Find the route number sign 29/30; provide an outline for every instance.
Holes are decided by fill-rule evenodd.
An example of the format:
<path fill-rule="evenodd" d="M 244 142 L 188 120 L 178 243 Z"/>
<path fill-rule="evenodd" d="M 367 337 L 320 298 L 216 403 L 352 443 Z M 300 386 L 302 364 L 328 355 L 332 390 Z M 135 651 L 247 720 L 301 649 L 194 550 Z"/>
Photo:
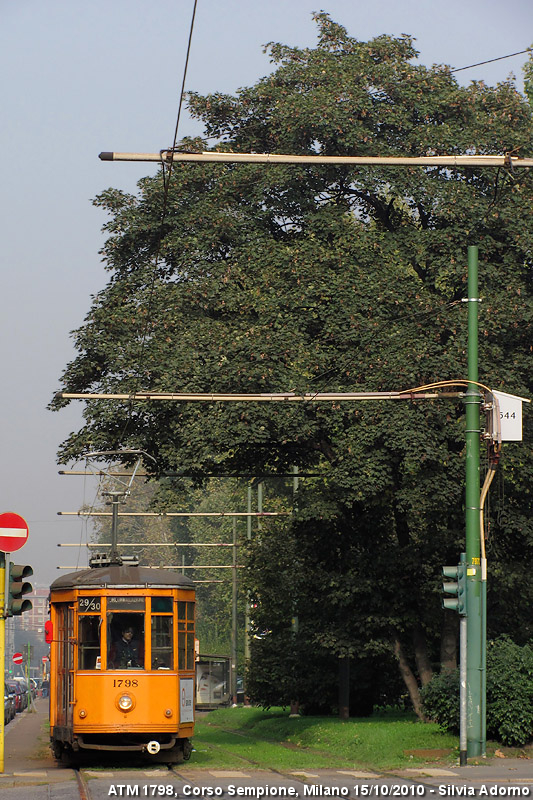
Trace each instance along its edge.
<path fill-rule="evenodd" d="M 26 542 L 28 538 L 29 532 L 28 526 L 25 520 L 17 514 L 12 512 L 7 512 L 0 515 L 0 552 L 11 553 L 20 549 Z"/>
<path fill-rule="evenodd" d="M 78 598 L 78 611 L 81 613 L 99 613 L 101 609 L 101 597 L 95 596 L 83 596 Z"/>

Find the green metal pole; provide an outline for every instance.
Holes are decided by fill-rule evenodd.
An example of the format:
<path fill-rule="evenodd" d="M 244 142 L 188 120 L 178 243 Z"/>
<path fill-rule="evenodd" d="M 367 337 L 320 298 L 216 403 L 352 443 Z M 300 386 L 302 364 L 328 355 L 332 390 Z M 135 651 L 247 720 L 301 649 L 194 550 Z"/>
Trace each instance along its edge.
<path fill-rule="evenodd" d="M 232 621 L 231 644 L 231 656 L 230 691 L 233 705 L 237 704 L 237 691 L 236 687 L 237 675 L 237 639 L 238 635 L 237 626 L 237 527 L 236 518 L 233 516 L 233 536 L 232 559 Z"/>
<path fill-rule="evenodd" d="M 484 568 L 485 574 L 482 578 L 481 588 L 482 618 L 481 643 L 482 650 L 481 661 L 481 700 L 482 704 L 481 711 L 481 755 L 486 757 L 486 656 L 487 634 L 486 626 L 487 606 L 487 590 L 486 567 L 486 558 L 484 561 Z M 482 561 L 482 570 L 483 568 L 483 559 Z"/>
<path fill-rule="evenodd" d="M 299 470 L 298 466 L 293 466 L 293 506 L 295 511 L 297 511 L 297 498 L 299 487 Z M 299 625 L 298 614 L 298 600 L 296 595 L 293 600 L 293 615 L 291 624 L 293 633 L 297 633 Z"/>
<path fill-rule="evenodd" d="M 259 480 L 257 487 L 257 509 L 258 513 L 262 513 L 263 509 L 263 482 Z M 257 517 L 257 530 L 260 531 L 262 527 L 261 521 L 261 517 Z"/>
<path fill-rule="evenodd" d="M 250 599 L 248 595 L 246 601 L 245 624 L 244 656 L 246 666 L 248 666 L 250 655 Z M 251 516 L 252 508 L 252 487 L 250 483 L 247 488 L 247 509 L 248 513 L 247 522 L 247 541 L 250 542 L 252 533 L 252 520 Z"/>
<path fill-rule="evenodd" d="M 467 757 L 479 756 L 484 753 L 485 746 L 482 733 L 483 706 L 482 689 L 484 682 L 482 676 L 483 649 L 482 644 L 482 601 L 480 523 L 480 418 L 479 409 L 481 398 L 477 384 L 478 378 L 478 248 L 472 245 L 468 249 L 468 377 L 469 383 L 465 398 L 466 410 L 466 532 L 467 590 Z"/>

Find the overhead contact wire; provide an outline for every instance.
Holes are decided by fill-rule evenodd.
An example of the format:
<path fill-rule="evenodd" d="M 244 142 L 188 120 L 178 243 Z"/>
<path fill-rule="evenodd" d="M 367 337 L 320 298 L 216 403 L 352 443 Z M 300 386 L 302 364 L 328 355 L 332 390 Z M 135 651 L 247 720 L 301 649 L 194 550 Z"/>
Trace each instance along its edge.
<path fill-rule="evenodd" d="M 137 372 L 137 381 L 140 386 L 145 348 L 148 330 L 151 322 L 151 313 L 158 267 L 160 262 L 163 236 L 163 226 L 167 215 L 170 181 L 173 165 L 172 159 L 165 174 L 165 164 L 162 162 L 163 194 L 163 202 L 159 227 L 159 232 L 147 304 L 147 312 L 142 337 Z M 197 4 L 198 0 L 194 0 L 185 62 L 178 106 L 178 110 L 174 134 L 172 149 L 176 149 L 180 121 L 185 91 L 185 87 L 191 48 Z M 123 440 L 131 420 L 133 404 L 131 401 L 128 408 L 128 415 L 123 430 L 118 439 L 119 443 Z"/>
<path fill-rule="evenodd" d="M 525 50 L 519 51 L 503 56 L 490 59 L 470 65 L 459 68 L 452 69 L 451 72 L 452 73 L 469 69 L 479 66 L 498 61 L 503 60 L 516 56 L 532 52 L 532 48 L 526 48 Z"/>

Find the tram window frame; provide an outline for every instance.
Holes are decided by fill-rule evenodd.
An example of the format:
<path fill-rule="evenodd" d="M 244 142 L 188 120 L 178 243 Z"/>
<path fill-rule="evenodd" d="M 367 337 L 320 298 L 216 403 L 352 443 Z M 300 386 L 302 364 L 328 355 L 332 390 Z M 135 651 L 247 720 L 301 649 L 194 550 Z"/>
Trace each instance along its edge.
<path fill-rule="evenodd" d="M 174 629 L 172 614 L 151 614 L 151 670 L 174 670 L 174 649 L 173 645 L 174 639 L 173 635 Z"/>
<path fill-rule="evenodd" d="M 145 611 L 123 611 L 115 610 L 111 611 L 107 610 L 106 617 L 107 639 L 107 661 L 106 665 L 107 669 L 112 671 L 125 670 L 146 671 L 146 654 L 145 641 L 146 619 Z M 112 656 L 113 647 L 120 642 L 124 629 L 130 627 L 134 629 L 134 639 L 138 644 L 138 660 L 139 666 L 114 666 Z"/>
<path fill-rule="evenodd" d="M 195 635 L 194 631 L 195 605 L 195 601 L 178 601 L 177 607 L 178 623 L 178 670 L 194 670 L 195 666 Z"/>
<path fill-rule="evenodd" d="M 78 646 L 78 669 L 87 671 L 98 670 L 101 668 L 101 656 L 102 638 L 101 634 L 102 618 L 99 614 L 80 614 L 78 618 L 78 634 L 77 638 Z M 85 629 L 87 626 L 87 620 L 96 625 L 98 638 L 87 640 L 85 634 Z M 94 655 L 94 665 L 89 665 L 92 659 Z M 93 644 L 88 644 L 89 640 Z M 93 645 L 97 641 L 97 646 Z"/>

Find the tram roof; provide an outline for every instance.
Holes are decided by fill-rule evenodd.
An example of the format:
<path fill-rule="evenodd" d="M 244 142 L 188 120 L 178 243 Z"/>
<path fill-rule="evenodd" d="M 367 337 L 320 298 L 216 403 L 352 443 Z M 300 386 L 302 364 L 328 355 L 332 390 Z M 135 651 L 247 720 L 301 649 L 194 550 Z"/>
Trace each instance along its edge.
<path fill-rule="evenodd" d="M 91 568 L 80 571 L 66 574 L 56 579 L 51 585 L 51 590 L 90 587 L 102 587 L 127 588 L 140 587 L 144 588 L 153 587 L 171 587 L 194 588 L 194 582 L 189 578 L 181 573 L 175 571 L 128 565 L 110 565 L 105 567 Z"/>

